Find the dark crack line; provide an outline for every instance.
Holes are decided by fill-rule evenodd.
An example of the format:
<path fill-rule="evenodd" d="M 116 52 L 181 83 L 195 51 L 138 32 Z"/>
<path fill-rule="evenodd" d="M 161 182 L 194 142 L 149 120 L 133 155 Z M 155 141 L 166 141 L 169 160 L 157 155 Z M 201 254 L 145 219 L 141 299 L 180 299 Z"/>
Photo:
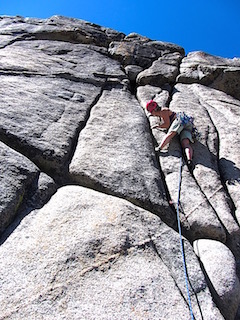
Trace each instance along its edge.
<path fill-rule="evenodd" d="M 73 139 L 73 141 L 70 156 L 69 154 L 67 165 L 67 172 L 69 172 L 69 167 L 73 157 L 76 150 L 79 138 L 80 133 L 86 126 L 90 117 L 92 108 L 96 105 L 102 96 L 102 95 L 107 84 L 107 79 L 106 79 L 103 86 L 102 87 L 100 92 L 90 106 L 87 113 L 82 125 L 79 126 L 76 131 L 75 136 Z"/>
<path fill-rule="evenodd" d="M 25 33 L 19 32 L 20 36 L 17 36 L 17 33 L 14 34 L 10 33 L 1 33 L 1 35 L 3 35 L 15 37 L 15 38 L 9 41 L 4 45 L 0 47 L 0 49 L 3 49 L 9 46 L 10 46 L 16 42 L 21 41 L 28 40 L 28 33 Z M 30 38 L 29 40 L 31 40 Z"/>
<path fill-rule="evenodd" d="M 219 133 L 216 127 L 208 110 L 205 106 L 208 106 L 208 108 L 212 108 L 212 106 L 207 103 L 206 102 L 201 100 L 201 98 L 200 97 L 199 101 L 202 106 L 205 110 L 214 128 L 217 135 L 217 143 L 218 141 L 217 150 L 217 163 L 221 184 L 230 202 L 229 207 L 231 210 L 232 216 L 237 225 L 240 227 L 236 217 L 236 208 L 233 201 L 231 196 L 224 181 L 224 179 L 221 172 L 222 172 L 219 161 L 220 161 L 220 140 Z M 218 216 L 218 215 L 214 208 L 210 203 L 210 201 L 203 191 L 195 178 L 194 176 L 194 178 L 199 187 L 201 191 L 206 197 L 206 198 L 216 214 Z M 207 141 L 206 142 L 207 147 L 209 151 L 209 149 Z M 220 218 L 218 217 L 219 221 L 222 223 Z"/>
<path fill-rule="evenodd" d="M 77 77 L 74 75 L 68 72 L 46 74 L 37 72 L 29 72 L 24 70 L 18 71 L 17 71 L 10 69 L 6 69 L 4 70 L 0 70 L 0 75 L 7 76 L 24 76 L 29 78 L 32 77 L 43 77 L 47 78 L 54 79 L 58 78 L 72 81 L 78 83 L 83 83 L 97 85 L 101 85 L 104 83 L 103 79 L 105 78 L 95 73 L 93 73 L 93 77 L 91 78 L 87 77 L 81 78 L 82 77 Z"/>
<path fill-rule="evenodd" d="M 166 181 L 164 173 L 161 167 L 160 158 L 157 151 L 155 149 L 155 157 L 161 179 L 163 183 L 164 188 L 166 195 L 167 200 L 171 209 L 175 214 L 176 217 L 176 210 L 172 201 L 168 187 Z M 160 88 L 168 90 L 169 95 L 168 99 L 167 99 L 165 107 L 169 108 L 171 101 L 172 101 L 175 90 L 175 86 L 177 82 L 177 78 L 180 73 L 180 66 L 184 57 L 182 57 L 178 64 L 178 72 L 175 78 L 175 82 L 170 84 L 166 83 L 162 86 Z M 154 136 L 152 130 L 151 130 L 149 121 L 148 120 L 149 126 L 149 131 L 151 135 L 153 144 L 153 147 L 157 145 L 158 144 L 155 137 Z M 134 94 L 136 99 L 139 103 L 140 105 L 140 102 L 137 97 L 136 93 L 137 89 L 138 86 L 136 82 L 135 83 L 134 90 L 132 90 L 133 94 Z M 174 225 L 170 226 L 175 230 L 177 230 L 177 219 L 174 224 Z M 171 89 L 169 91 L 168 89 L 168 85 Z M 154 94 L 153 99 L 157 96 L 155 95 Z M 155 59 L 158 60 L 158 59 L 159 58 Z"/>
<path fill-rule="evenodd" d="M 187 306 L 189 309 L 189 304 L 187 299 L 184 295 L 184 294 L 178 284 L 172 272 L 168 267 L 168 266 L 164 261 L 156 246 L 154 242 L 154 240 L 151 234 L 149 234 L 150 241 L 149 242 L 154 251 L 157 255 L 168 270 L 170 275 L 176 286 L 179 291 L 179 292 Z M 200 314 L 201 314 L 201 319 L 204 320 L 203 318 L 203 314 L 202 313 L 201 308 L 197 295 L 198 292 L 196 292 L 191 284 L 190 280 L 188 275 L 187 274 L 188 281 L 192 290 L 192 292 L 191 296 L 194 296 L 196 299 Z"/>
<path fill-rule="evenodd" d="M 207 197 L 204 191 L 200 185 L 195 177 L 193 175 L 193 180 L 194 178 L 195 182 L 203 196 L 206 201 L 211 208 L 214 212 L 218 220 L 224 229 L 224 230 L 226 233 L 226 235 L 229 235 L 229 232 L 228 232 L 226 227 L 225 227 L 224 223 L 219 216 L 216 210 L 212 204 L 210 199 L 212 195 L 209 197 Z M 194 208 L 190 213 L 185 215 L 186 220 L 198 207 L 202 205 L 202 201 L 198 206 L 194 207 Z M 219 189 L 215 192 L 217 192 L 221 189 Z"/>

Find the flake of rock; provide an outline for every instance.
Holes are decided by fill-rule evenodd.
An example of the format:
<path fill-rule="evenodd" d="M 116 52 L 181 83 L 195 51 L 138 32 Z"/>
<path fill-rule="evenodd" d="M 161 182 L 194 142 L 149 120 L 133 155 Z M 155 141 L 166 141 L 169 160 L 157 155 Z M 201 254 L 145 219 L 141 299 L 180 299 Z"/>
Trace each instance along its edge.
<path fill-rule="evenodd" d="M 100 46 L 108 47 L 109 43 L 113 41 L 119 41 L 125 37 L 125 35 L 112 29 L 103 27 L 83 20 L 59 16 L 53 16 L 48 19 L 42 19 L 26 18 L 17 16 L 19 17 L 0 17 L 0 24 L 1 34 L 6 35 L 10 35 L 13 37 L 9 43 L 10 44 L 14 41 L 18 41 L 22 39 L 38 39 L 56 41 L 63 41 L 75 43 L 93 44 Z"/>
<path fill-rule="evenodd" d="M 177 79 L 178 82 L 185 83 L 197 83 L 207 85 L 219 90 L 223 91 L 228 94 L 240 100 L 240 59 L 235 58 L 233 59 L 229 59 L 215 56 L 199 51 L 195 52 L 190 52 L 182 61 L 180 68 L 180 73 Z"/>
<path fill-rule="evenodd" d="M 120 80 L 126 77 L 121 69 L 119 63 L 109 58 L 104 54 L 96 50 L 93 46 L 89 46 L 81 44 L 73 44 L 61 41 L 37 40 L 39 41 L 25 41 L 17 42 L 0 50 L 1 60 L 0 65 L 1 73 L 6 75 L 10 74 L 17 75 L 15 74 L 30 76 L 36 75 L 66 78 L 77 82 L 92 83 L 98 85 L 103 85 L 105 77 L 118 77 Z"/>
<path fill-rule="evenodd" d="M 169 53 L 162 56 L 157 60 L 153 62 L 151 66 L 140 73 L 138 75 L 136 80 L 138 85 L 145 85 L 147 84 L 156 86 L 160 86 L 160 87 L 167 83 L 173 84 L 176 80 L 176 78 L 179 72 L 179 65 L 183 57 L 183 55 L 178 52 L 173 52 L 175 53 Z"/>
<path fill-rule="evenodd" d="M 1 285 L 0 298 L 1 317 L 11 317 L 17 320 L 52 316 L 59 319 L 99 318 L 104 319 L 126 319 L 140 317 L 171 319 L 177 317 L 181 319 L 190 319 L 186 294 L 183 290 L 184 275 L 181 269 L 181 256 L 178 252 L 179 248 L 178 235 L 152 214 L 131 204 L 127 201 L 77 186 L 67 186 L 59 190 L 41 210 L 29 214 L 0 248 Z M 190 245 L 186 240 L 185 245 L 188 256 L 189 279 L 196 296 L 192 295 L 193 312 L 196 318 L 202 317 L 218 320 L 223 318 L 214 304 L 197 259 Z M 162 248 L 162 241 L 166 242 L 164 252 L 157 251 Z"/>
<path fill-rule="evenodd" d="M 130 81 L 135 82 L 136 82 L 137 75 L 143 70 L 142 67 L 135 65 L 128 65 L 125 67 L 125 71 Z"/>
<path fill-rule="evenodd" d="M 92 109 L 91 114 L 86 126 L 80 133 L 76 150 L 69 168 L 71 179 L 76 182 L 95 189 L 102 190 L 111 194 L 117 195 L 152 210 L 157 213 L 166 221 L 171 225 L 175 224 L 176 219 L 168 204 L 164 187 L 160 174 L 152 146 L 151 137 L 149 132 L 148 125 L 145 115 L 135 98 L 127 91 L 122 90 L 122 88 L 113 86 L 108 90 L 104 90 L 102 95 L 98 102 Z"/>
<path fill-rule="evenodd" d="M 195 252 L 199 257 L 207 274 L 209 279 L 209 283 L 212 288 L 212 294 L 226 320 L 234 320 L 235 318 L 239 303 L 240 303 L 240 287 L 239 280 L 236 274 L 236 265 L 234 257 L 229 249 L 223 244 L 213 240 L 201 239 L 194 242 L 193 244 Z"/>
<path fill-rule="evenodd" d="M 51 197 L 57 190 L 57 186 L 53 179 L 41 171 L 40 174 L 36 182 L 32 187 L 32 189 L 29 193 L 28 206 L 31 206 L 31 208 L 41 208 Z"/>
<path fill-rule="evenodd" d="M 240 154 L 239 150 L 240 140 L 238 132 L 239 130 L 238 125 L 240 113 L 240 102 L 228 95 L 220 91 L 209 88 L 199 85 L 193 85 L 193 91 L 198 96 L 201 103 L 207 110 L 215 127 L 219 137 L 219 168 L 222 179 L 227 189 L 236 210 L 235 214 L 239 224 L 240 221 Z"/>
<path fill-rule="evenodd" d="M 206 196 L 199 187 L 199 186 L 189 172 L 183 161 L 183 167 L 181 187 L 181 194 L 180 198 L 181 204 L 181 221 L 186 232 L 191 239 L 194 239 L 204 237 L 216 239 L 225 242 L 226 240 L 226 234 L 222 225 L 218 217 L 206 198 Z M 182 156 L 181 148 L 177 137 L 176 136 L 170 144 L 168 151 L 164 150 L 159 153 L 160 164 L 164 174 L 169 192 L 173 203 L 176 207 L 178 195 L 180 160 Z M 170 106 L 171 109 L 176 112 L 181 111 L 186 111 L 190 115 L 193 109 L 196 115 L 196 109 L 198 106 L 198 100 L 192 98 L 193 94 L 189 94 L 186 85 L 186 90 L 180 90 L 181 88 L 179 85 L 175 90 Z M 153 129 L 153 135 L 159 145 L 165 133 L 163 130 Z M 149 85 L 147 97 L 150 97 L 151 88 Z M 143 95 L 138 94 L 139 100 Z M 139 87 L 138 92 L 140 93 L 142 89 Z M 146 89 L 143 91 L 147 94 Z M 150 116 L 150 119 L 155 117 Z"/>
<path fill-rule="evenodd" d="M 29 189 L 37 178 L 39 174 L 39 170 L 33 163 L 23 156 L 2 143 L 0 141 L 0 161 L 1 165 L 0 182 L 0 233 L 2 233 L 14 218 L 17 212 L 23 201 L 24 197 L 27 198 Z"/>
<path fill-rule="evenodd" d="M 207 105 L 203 103 L 204 99 L 215 100 L 215 105 L 218 105 L 220 111 L 224 93 L 198 85 L 182 85 L 178 84 L 175 88 L 173 98 L 169 107 L 176 112 L 183 111 L 190 115 L 194 115 L 196 125 L 201 134 L 200 139 L 193 144 L 194 152 L 194 175 L 196 182 L 188 172 L 184 164 L 181 189 L 181 209 L 185 211 L 181 218 L 183 224 L 191 238 L 207 237 L 227 242 L 235 254 L 239 257 L 239 246 L 240 232 L 239 227 L 234 218 L 234 214 L 231 202 L 221 183 L 221 177 L 218 167 L 218 130 L 213 124 L 214 119 L 209 118 L 210 109 Z M 174 139 L 174 141 L 170 144 L 168 152 L 160 152 L 160 160 L 162 169 L 165 174 L 167 185 L 174 203 L 177 204 L 177 195 L 179 172 L 181 149 L 178 143 L 178 139 Z M 230 111 L 234 109 L 236 114 L 238 107 L 238 102 L 230 97 L 225 95 L 225 103 L 229 104 L 227 108 L 230 122 L 232 122 L 234 117 Z M 144 96 L 151 98 L 150 93 L 154 94 L 154 90 L 149 87 L 149 93 L 140 86 L 138 92 L 142 90 L 145 93 L 138 97 L 142 100 Z M 158 143 L 163 139 L 164 132 L 154 129 L 153 133 Z M 236 164 L 238 156 L 237 148 L 232 157 Z M 223 227 L 227 229 L 227 239 Z M 221 135 L 224 140 L 227 133 Z M 222 149 L 226 143 L 221 142 Z M 206 176 L 211 177 L 206 182 Z M 231 189 L 237 190 L 236 186 Z M 226 118 L 224 124 L 226 129 Z M 239 144 L 236 140 L 236 146 Z"/>
<path fill-rule="evenodd" d="M 53 174 L 58 179 L 62 180 L 61 174 L 71 154 L 72 150 L 79 128 L 84 126 L 90 107 L 101 91 L 101 87 L 89 84 L 80 84 L 68 80 L 43 77 L 38 77 L 32 78 L 17 76 L 0 76 L 1 80 L 0 96 L 1 98 L 0 121 L 0 139 L 28 157 L 46 172 Z M 80 103 L 71 99 L 76 93 L 81 94 L 84 98 L 84 102 Z"/>
<path fill-rule="evenodd" d="M 207 88 L 200 85 L 182 85 L 178 84 L 175 88 L 175 92 L 170 107 L 175 111 L 184 111 L 190 115 L 194 115 L 194 122 L 202 136 L 193 144 L 194 154 L 194 177 L 197 183 L 196 188 L 200 187 L 202 191 L 194 192 L 194 198 L 192 201 L 187 195 L 190 192 L 186 191 L 188 201 L 193 204 L 186 215 L 188 219 L 194 210 L 198 208 L 197 194 L 202 194 L 208 202 L 209 212 L 215 211 L 215 219 L 216 223 L 221 223 L 227 231 L 228 244 L 234 252 L 239 255 L 240 229 L 234 218 L 234 212 L 229 198 L 222 184 L 222 176 L 219 171 L 218 165 L 219 143 L 220 149 L 224 147 L 224 135 L 220 136 L 218 126 L 214 125 L 215 121 L 209 106 L 203 100 L 215 95 L 215 104 L 220 106 L 224 93 L 211 89 L 211 95 L 206 92 Z M 201 208 L 204 209 L 204 202 L 203 198 L 199 203 Z M 188 180 L 193 178 L 190 175 L 185 183 L 187 191 L 188 185 Z M 230 101 L 235 99 L 229 97 Z M 227 120 L 223 126 L 226 127 Z M 203 214 L 198 216 L 203 218 Z M 182 192 L 185 192 L 182 187 Z M 181 200 L 184 201 L 184 196 Z M 208 178 L 206 181 L 206 175 Z"/>
<path fill-rule="evenodd" d="M 121 62 L 124 66 L 131 65 L 137 65 L 143 68 L 147 68 L 151 66 L 152 62 L 156 60 L 160 57 L 167 53 L 179 52 L 181 56 L 184 56 L 184 49 L 177 45 L 170 43 L 158 41 L 153 41 L 146 37 L 134 33 L 127 35 L 122 41 L 112 42 L 109 46 L 109 52 L 113 57 Z"/>
<path fill-rule="evenodd" d="M 1 100 L 0 119 L 0 136 L 2 140 L 24 154 L 36 163 L 39 167 L 59 180 L 64 180 L 63 172 L 67 165 L 79 131 L 84 126 L 91 108 L 101 93 L 102 88 L 105 84 L 107 77 L 112 77 L 116 81 L 120 81 L 126 77 L 120 67 L 119 63 L 83 45 L 67 44 L 63 42 L 35 41 L 26 41 L 22 43 L 16 43 L 1 50 L 1 70 L 2 68 L 0 95 Z"/>

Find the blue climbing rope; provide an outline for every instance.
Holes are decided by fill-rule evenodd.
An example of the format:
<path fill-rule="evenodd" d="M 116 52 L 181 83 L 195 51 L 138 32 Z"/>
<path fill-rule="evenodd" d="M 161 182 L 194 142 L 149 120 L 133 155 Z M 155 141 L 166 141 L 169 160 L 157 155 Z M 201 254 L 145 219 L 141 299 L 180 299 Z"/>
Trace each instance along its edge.
<path fill-rule="evenodd" d="M 183 265 L 184 273 L 185 277 L 186 287 L 188 299 L 189 308 L 191 316 L 191 319 L 194 320 L 193 312 L 192 307 L 189 289 L 188 281 L 186 264 L 184 252 L 182 235 L 181 230 L 180 218 L 179 214 L 180 196 L 181 185 L 182 173 L 182 157 L 180 157 L 180 161 L 179 178 L 178 190 L 177 209 L 177 215 L 178 227 L 180 239 L 181 253 L 182 253 Z"/>

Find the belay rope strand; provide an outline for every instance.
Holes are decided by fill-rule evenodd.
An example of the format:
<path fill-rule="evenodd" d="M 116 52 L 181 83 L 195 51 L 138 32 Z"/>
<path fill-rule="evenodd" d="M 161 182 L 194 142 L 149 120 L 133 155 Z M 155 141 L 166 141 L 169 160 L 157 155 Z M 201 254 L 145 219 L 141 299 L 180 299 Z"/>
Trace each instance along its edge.
<path fill-rule="evenodd" d="M 186 287 L 188 299 L 189 308 L 191 316 L 191 319 L 194 320 L 190 295 L 188 283 L 188 279 L 187 274 L 186 264 L 184 252 L 182 235 L 181 230 L 180 218 L 179 214 L 180 196 L 181 183 L 182 171 L 182 157 L 180 157 L 180 161 L 179 178 L 178 190 L 177 207 L 177 215 L 178 227 L 180 239 L 181 253 L 182 253 L 183 265 L 184 273 L 185 277 Z"/>

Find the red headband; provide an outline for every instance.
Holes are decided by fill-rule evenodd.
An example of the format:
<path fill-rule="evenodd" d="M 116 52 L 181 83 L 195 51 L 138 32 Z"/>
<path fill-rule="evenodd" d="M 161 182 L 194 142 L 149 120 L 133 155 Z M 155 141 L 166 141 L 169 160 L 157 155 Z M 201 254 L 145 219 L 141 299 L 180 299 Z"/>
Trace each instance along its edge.
<path fill-rule="evenodd" d="M 153 110 L 154 111 L 157 107 L 157 103 L 155 101 L 151 100 L 149 101 L 148 101 L 146 105 L 146 108 L 151 114 Z"/>

